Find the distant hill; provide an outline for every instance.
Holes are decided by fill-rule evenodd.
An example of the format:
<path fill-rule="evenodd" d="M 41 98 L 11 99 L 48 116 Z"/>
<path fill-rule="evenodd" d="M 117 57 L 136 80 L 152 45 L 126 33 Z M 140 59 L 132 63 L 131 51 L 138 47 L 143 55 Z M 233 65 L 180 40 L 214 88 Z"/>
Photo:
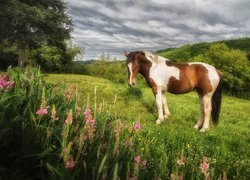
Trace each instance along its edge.
<path fill-rule="evenodd" d="M 198 43 L 190 45 L 191 44 L 184 45 L 180 47 L 176 48 L 169 48 L 162 50 L 157 51 L 158 54 L 170 59 L 178 61 L 184 61 L 194 57 L 207 51 L 210 47 L 212 45 L 216 43 L 222 43 L 226 44 L 229 48 L 234 49 L 250 52 L 250 37 L 246 37 L 248 38 L 243 38 L 228 40 L 212 42 L 211 43 L 205 42 Z"/>
<path fill-rule="evenodd" d="M 83 61 L 73 61 L 74 64 L 80 64 L 78 65 L 83 64 L 91 64 L 97 61 L 98 60 L 85 60 Z"/>

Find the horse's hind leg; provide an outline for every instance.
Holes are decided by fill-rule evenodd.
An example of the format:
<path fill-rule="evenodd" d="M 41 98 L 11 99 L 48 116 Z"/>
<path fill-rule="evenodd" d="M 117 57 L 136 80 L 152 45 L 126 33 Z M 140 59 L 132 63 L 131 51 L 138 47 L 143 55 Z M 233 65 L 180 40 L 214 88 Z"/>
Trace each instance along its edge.
<path fill-rule="evenodd" d="M 199 118 L 196 124 L 195 124 L 194 128 L 198 130 L 199 129 L 202 127 L 204 120 L 204 107 L 203 98 L 201 94 L 199 93 L 198 92 L 199 97 L 200 109 L 200 113 L 201 113 Z"/>
<path fill-rule="evenodd" d="M 208 130 L 209 130 L 209 122 L 211 114 L 212 107 L 211 102 L 211 100 L 212 96 L 210 92 L 209 94 L 207 94 L 203 96 L 204 112 L 204 122 L 201 130 L 199 131 L 204 132 Z"/>
<path fill-rule="evenodd" d="M 168 107 L 167 100 L 166 96 L 163 94 L 162 95 L 162 99 L 164 110 L 164 114 L 165 112 L 164 117 L 164 118 L 168 118 L 170 116 L 170 112 Z"/>

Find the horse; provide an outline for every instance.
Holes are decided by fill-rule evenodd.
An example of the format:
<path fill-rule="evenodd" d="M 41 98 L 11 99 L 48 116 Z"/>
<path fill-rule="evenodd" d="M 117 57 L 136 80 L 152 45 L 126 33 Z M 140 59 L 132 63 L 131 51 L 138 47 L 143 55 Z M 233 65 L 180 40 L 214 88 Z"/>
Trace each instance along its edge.
<path fill-rule="evenodd" d="M 144 77 L 148 85 L 150 86 L 155 97 L 158 111 L 158 117 L 155 124 L 160 124 L 171 115 L 167 103 L 167 99 L 164 93 L 167 92 L 174 94 L 182 94 L 190 92 L 194 90 L 198 93 L 201 113 L 197 122 L 194 126 L 194 128 L 203 132 L 208 131 L 210 127 L 209 121 L 211 116 L 214 124 L 218 124 L 221 105 L 222 83 L 222 73 L 214 67 L 208 64 L 199 62 L 185 63 L 177 63 L 156 54 L 145 51 L 146 52 L 138 51 L 130 52 L 124 51 L 124 54 L 127 59 L 128 77 L 128 86 L 134 86 L 136 82 L 136 78 L 139 72 Z"/>

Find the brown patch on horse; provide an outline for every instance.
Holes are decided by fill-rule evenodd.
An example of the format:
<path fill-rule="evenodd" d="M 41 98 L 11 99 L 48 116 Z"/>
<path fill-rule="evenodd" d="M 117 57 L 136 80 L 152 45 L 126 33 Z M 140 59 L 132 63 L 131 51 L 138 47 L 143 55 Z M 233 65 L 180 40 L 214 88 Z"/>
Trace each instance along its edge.
<path fill-rule="evenodd" d="M 143 75 L 146 80 L 147 84 L 151 87 L 154 94 L 157 94 L 157 86 L 153 79 L 152 80 L 149 76 L 151 75 L 149 75 L 150 69 L 152 65 L 152 64 L 146 57 L 144 52 L 140 52 L 142 53 L 138 54 L 138 58 L 141 62 L 141 64 L 140 68 L 139 73 Z"/>
<path fill-rule="evenodd" d="M 203 65 L 199 64 L 193 64 L 192 66 L 196 67 L 195 68 L 197 80 L 197 84 L 196 87 L 197 91 L 201 93 L 202 97 L 203 96 L 212 91 L 213 89 L 212 84 L 211 86 L 211 82 L 208 77 L 208 71 Z M 205 76 L 207 77 L 204 77 Z"/>
<path fill-rule="evenodd" d="M 190 65 L 186 63 L 180 64 L 174 62 L 166 61 L 167 66 L 173 66 L 179 69 L 180 73 L 179 80 L 172 76 L 169 80 L 167 87 L 169 92 L 175 94 L 180 94 L 189 92 L 195 89 L 203 96 L 209 92 L 212 91 L 212 86 L 210 81 L 208 78 L 208 70 L 201 64 L 192 64 Z"/>

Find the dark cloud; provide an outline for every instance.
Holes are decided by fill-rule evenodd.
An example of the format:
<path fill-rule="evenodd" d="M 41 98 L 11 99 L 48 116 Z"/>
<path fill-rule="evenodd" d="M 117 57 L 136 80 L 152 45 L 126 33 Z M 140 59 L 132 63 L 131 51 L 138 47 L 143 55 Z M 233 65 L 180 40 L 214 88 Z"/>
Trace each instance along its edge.
<path fill-rule="evenodd" d="M 122 0 L 118 1 L 114 0 L 67 0 L 68 3 L 69 13 L 73 20 L 74 26 L 74 30 L 72 33 L 73 41 L 78 44 L 85 46 L 86 50 L 86 54 L 85 59 L 94 58 L 98 58 L 103 51 L 119 58 L 123 58 L 122 54 L 124 50 L 156 50 L 170 47 L 179 46 L 183 44 L 204 41 L 211 41 L 239 37 L 250 36 L 250 0 L 229 0 L 225 1 L 209 0 L 177 0 L 173 1 L 169 0 L 164 1 L 160 0 L 147 0 L 141 1 L 137 0 Z"/>

